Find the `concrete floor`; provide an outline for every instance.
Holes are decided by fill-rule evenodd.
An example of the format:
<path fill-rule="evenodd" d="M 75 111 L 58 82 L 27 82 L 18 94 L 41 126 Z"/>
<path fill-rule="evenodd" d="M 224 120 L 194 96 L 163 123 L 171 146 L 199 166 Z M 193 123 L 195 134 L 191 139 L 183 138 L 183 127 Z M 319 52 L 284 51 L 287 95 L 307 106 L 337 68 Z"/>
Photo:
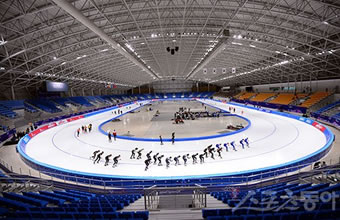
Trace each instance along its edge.
<path fill-rule="evenodd" d="M 241 118 L 233 116 L 227 116 L 216 118 L 208 117 L 210 118 L 198 118 L 195 120 L 184 120 L 184 124 L 176 124 L 171 120 L 174 116 L 174 113 L 178 111 L 180 107 L 185 107 L 190 108 L 192 112 L 201 112 L 206 111 L 204 106 L 202 104 L 195 101 L 178 102 L 170 101 L 166 101 L 161 103 L 155 103 L 151 106 L 146 106 L 133 113 L 119 117 L 120 121 L 109 122 L 102 127 L 104 131 L 111 131 L 115 130 L 119 132 L 118 135 L 147 138 L 154 138 L 158 139 L 160 134 L 164 138 L 171 138 L 171 133 L 175 131 L 177 138 L 181 138 L 203 136 L 217 135 L 219 134 L 231 132 L 231 130 L 226 129 L 227 125 L 240 125 L 247 126 L 247 121 Z M 218 111 L 217 109 L 209 107 L 205 108 L 211 113 Z M 160 112 L 159 116 L 154 116 L 157 110 Z M 146 110 L 151 107 L 153 111 L 148 111 Z"/>

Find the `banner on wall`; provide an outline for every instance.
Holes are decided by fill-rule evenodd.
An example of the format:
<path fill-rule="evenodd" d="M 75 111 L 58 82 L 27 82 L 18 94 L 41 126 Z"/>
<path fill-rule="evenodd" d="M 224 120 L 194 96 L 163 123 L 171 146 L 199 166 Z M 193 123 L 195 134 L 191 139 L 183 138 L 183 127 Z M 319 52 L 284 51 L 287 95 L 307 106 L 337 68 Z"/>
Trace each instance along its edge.
<path fill-rule="evenodd" d="M 46 125 L 39 128 L 30 133 L 29 132 L 29 137 L 32 138 L 42 132 L 50 128 L 57 126 L 57 123 L 52 123 L 47 125 Z"/>
<path fill-rule="evenodd" d="M 313 122 L 312 125 L 317 128 L 321 131 L 324 132 L 326 129 L 324 126 L 316 122 Z"/>

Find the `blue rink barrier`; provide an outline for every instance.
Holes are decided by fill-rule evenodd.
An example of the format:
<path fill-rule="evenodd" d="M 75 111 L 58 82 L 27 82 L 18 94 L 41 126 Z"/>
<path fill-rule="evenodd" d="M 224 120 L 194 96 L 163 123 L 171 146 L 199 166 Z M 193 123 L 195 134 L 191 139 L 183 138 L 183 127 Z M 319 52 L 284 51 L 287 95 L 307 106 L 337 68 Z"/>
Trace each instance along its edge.
<path fill-rule="evenodd" d="M 220 174 L 181 176 L 148 177 L 142 176 L 134 177 L 128 176 L 108 175 L 92 173 L 78 172 L 73 170 L 65 169 L 40 162 L 28 156 L 25 151 L 25 147 L 31 138 L 27 135 L 22 138 L 17 145 L 17 149 L 21 156 L 24 162 L 33 168 L 41 172 L 60 179 L 74 181 L 80 183 L 95 185 L 108 186 L 126 188 L 143 188 L 155 185 L 160 186 L 185 186 L 198 184 L 204 186 L 214 186 L 240 183 L 244 183 L 255 180 L 263 179 L 288 173 L 302 168 L 309 165 L 325 156 L 330 151 L 334 138 L 333 133 L 325 126 L 313 120 L 302 117 L 265 109 L 257 109 L 253 107 L 240 105 L 241 104 L 231 104 L 266 112 L 270 114 L 276 114 L 284 117 L 288 117 L 308 124 L 320 130 L 325 135 L 327 142 L 321 149 L 311 154 L 299 159 L 275 166 L 267 167 L 239 172 Z M 220 102 L 215 100 L 213 101 Z"/>

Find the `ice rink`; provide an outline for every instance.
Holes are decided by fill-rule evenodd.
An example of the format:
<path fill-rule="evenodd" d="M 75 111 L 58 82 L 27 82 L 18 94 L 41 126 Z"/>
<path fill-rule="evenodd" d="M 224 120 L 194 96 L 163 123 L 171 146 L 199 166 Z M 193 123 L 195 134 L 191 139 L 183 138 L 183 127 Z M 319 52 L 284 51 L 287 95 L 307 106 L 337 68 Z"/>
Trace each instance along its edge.
<path fill-rule="evenodd" d="M 114 117 L 111 111 L 106 112 L 58 126 L 47 130 L 32 138 L 26 146 L 26 154 L 38 162 L 46 165 L 83 173 L 102 175 L 108 175 L 120 178 L 152 178 L 156 179 L 185 177 L 186 178 L 226 175 L 240 173 L 279 166 L 301 159 L 316 152 L 326 144 L 326 137 L 320 130 L 306 123 L 286 117 L 224 103 L 208 100 L 199 100 L 210 105 L 215 105 L 222 109 L 228 110 L 229 106 L 236 107 L 236 114 L 241 115 L 251 121 L 251 127 L 239 133 L 217 138 L 192 141 L 185 141 L 177 142 L 173 145 L 169 142 L 165 142 L 163 146 L 158 142 L 138 141 L 118 139 L 110 143 L 106 135 L 100 132 L 98 128 L 100 124 Z M 179 155 L 201 153 L 206 146 L 233 141 L 237 143 L 236 152 L 230 148 L 228 153 L 224 148 L 220 159 L 215 152 L 215 159 L 206 158 L 205 163 L 192 164 L 192 160 L 188 160 L 188 165 L 184 167 L 182 159 L 180 161 L 181 165 L 175 166 L 173 161 L 170 168 L 166 168 L 164 159 L 170 156 L 174 157 Z M 163 166 L 151 165 L 148 171 L 144 171 L 145 154 L 149 151 L 163 155 Z M 206 133 L 204 127 L 214 127 L 218 121 L 214 120 L 199 120 L 199 125 L 195 126 L 196 136 L 202 136 Z M 117 168 L 112 168 L 112 159 L 108 166 L 104 166 L 104 157 L 109 154 L 122 156 Z M 144 149 L 142 160 L 130 160 L 131 150 L 137 147 Z M 90 123 L 94 126 L 91 133 L 76 135 L 77 128 Z M 95 150 L 103 150 L 104 154 L 99 164 L 94 164 L 90 157 Z M 126 120 L 144 120 L 136 113 L 123 115 Z M 246 137 L 250 138 L 250 146 L 243 149 L 238 141 Z M 132 104 L 130 109 L 122 107 L 123 112 L 138 108 L 140 104 Z M 169 133 L 174 129 L 169 127 Z M 202 127 L 202 133 L 199 132 Z"/>

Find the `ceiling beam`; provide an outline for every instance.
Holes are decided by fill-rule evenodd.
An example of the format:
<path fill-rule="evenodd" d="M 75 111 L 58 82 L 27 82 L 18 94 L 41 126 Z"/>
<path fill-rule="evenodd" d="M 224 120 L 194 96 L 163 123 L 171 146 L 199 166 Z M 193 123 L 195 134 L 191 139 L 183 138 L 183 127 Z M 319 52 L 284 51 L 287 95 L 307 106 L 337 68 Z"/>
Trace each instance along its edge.
<path fill-rule="evenodd" d="M 98 27 L 90 20 L 85 16 L 76 8 L 66 0 L 53 0 L 55 4 L 56 4 L 63 9 L 77 20 L 96 34 L 103 40 L 107 42 L 110 46 L 129 60 L 134 63 L 141 68 L 154 77 L 158 79 L 159 79 L 159 76 L 155 73 L 150 70 L 142 63 L 124 49 L 119 43 L 115 41 L 110 37 L 102 30 Z"/>

